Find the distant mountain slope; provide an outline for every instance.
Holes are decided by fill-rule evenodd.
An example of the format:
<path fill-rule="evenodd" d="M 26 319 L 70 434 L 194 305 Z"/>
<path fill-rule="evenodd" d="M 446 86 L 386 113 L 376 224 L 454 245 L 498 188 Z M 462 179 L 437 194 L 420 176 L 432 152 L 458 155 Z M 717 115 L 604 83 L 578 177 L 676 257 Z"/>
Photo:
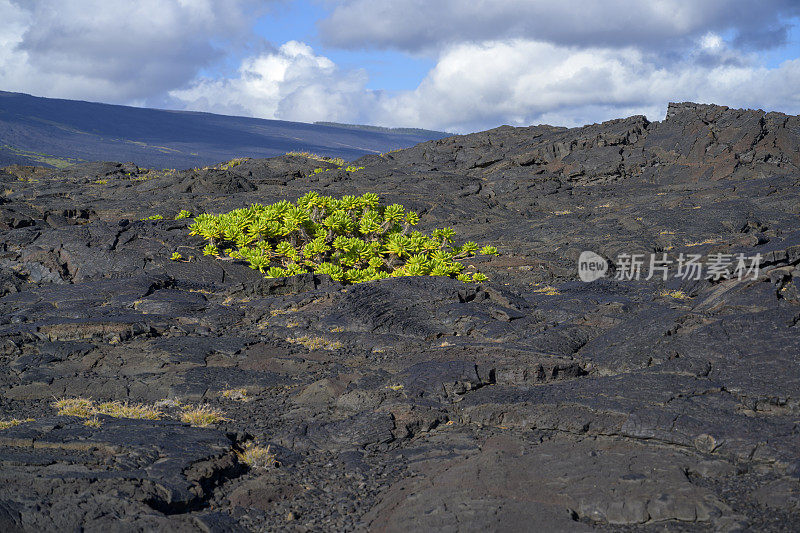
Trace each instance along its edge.
<path fill-rule="evenodd" d="M 333 122 L 317 121 L 313 123 L 316 125 L 328 126 L 375 132 L 390 133 L 396 133 L 408 135 L 416 135 L 426 137 L 436 138 L 440 135 L 453 135 L 448 133 L 418 128 L 393 128 L 369 125 L 355 124 L 349 124 Z"/>
<path fill-rule="evenodd" d="M 219 115 L 204 113 L 161 110 L 57 99 L 42 98 L 23 94 L 0 91 L 0 166 L 12 164 L 35 164 L 59 167 L 82 161 L 131 161 L 141 166 L 159 168 L 188 168 L 215 163 L 237 157 L 271 157 L 291 151 L 304 151 L 350 159 L 371 153 L 379 153 L 411 146 L 424 141 L 446 137 L 447 133 L 422 130 L 355 128 L 348 125 L 312 124 Z"/>

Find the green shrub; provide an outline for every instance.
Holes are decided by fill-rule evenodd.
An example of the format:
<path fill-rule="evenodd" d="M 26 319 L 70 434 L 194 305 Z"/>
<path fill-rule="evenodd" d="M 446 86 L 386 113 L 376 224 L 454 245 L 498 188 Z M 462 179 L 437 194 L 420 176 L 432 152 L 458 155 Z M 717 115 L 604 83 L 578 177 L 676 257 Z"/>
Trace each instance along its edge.
<path fill-rule="evenodd" d="M 459 247 L 454 244 L 454 231 L 450 228 L 436 229 L 429 236 L 410 229 L 419 222 L 419 216 L 398 204 L 380 205 L 379 197 L 372 193 L 338 199 L 309 192 L 294 203 L 284 200 L 268 206 L 256 204 L 219 215 L 203 214 L 196 217 L 189 234 L 202 236 L 208 242 L 202 252 L 206 255 L 223 256 L 245 261 L 268 277 L 283 277 L 309 272 L 330 275 L 334 280 L 356 283 L 391 277 L 429 275 L 456 277 L 463 281 L 485 281 L 486 277 L 479 273 L 467 274 L 458 260 L 475 255 L 480 247 L 477 243 L 468 242 Z M 497 249 L 486 245 L 479 253 L 497 256 Z"/>
<path fill-rule="evenodd" d="M 190 218 L 192 217 L 192 213 L 190 211 L 183 209 L 176 215 L 175 220 L 179 220 L 183 219 Z"/>

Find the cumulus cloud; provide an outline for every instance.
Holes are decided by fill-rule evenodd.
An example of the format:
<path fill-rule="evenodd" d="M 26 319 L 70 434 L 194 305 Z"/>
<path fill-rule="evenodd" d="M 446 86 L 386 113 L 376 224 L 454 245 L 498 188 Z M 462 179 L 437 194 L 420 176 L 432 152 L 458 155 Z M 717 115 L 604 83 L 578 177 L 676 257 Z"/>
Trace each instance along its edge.
<path fill-rule="evenodd" d="M 370 109 L 376 93 L 364 89 L 367 81 L 366 73 L 362 70 L 342 71 L 328 58 L 315 54 L 309 45 L 295 41 L 289 41 L 276 50 L 271 50 L 243 60 L 236 76 L 222 79 L 200 79 L 188 89 L 171 91 L 170 95 L 189 109 L 270 118 L 310 122 L 317 120 L 355 121 L 368 119 L 363 113 Z"/>
<path fill-rule="evenodd" d="M 125 102 L 151 97 L 191 81 L 202 68 L 221 58 L 223 52 L 220 45 L 230 42 L 249 30 L 253 15 L 261 10 L 255 0 L 140 0 L 133 2 L 110 0 L 0 0 L 0 43 L 0 86 L 6 89 L 60 97 L 98 99 L 106 101 Z"/>
<path fill-rule="evenodd" d="M 223 80 L 205 80 L 186 90 L 172 93 L 186 108 L 301 121 L 328 120 L 369 123 L 390 126 L 414 126 L 458 132 L 477 131 L 502 124 L 525 125 L 544 123 L 573 126 L 634 114 L 644 114 L 653 120 L 662 120 L 668 101 L 692 100 L 746 107 L 764 107 L 800 113 L 800 98 L 795 89 L 800 83 L 800 59 L 785 63 L 771 70 L 753 63 L 756 57 L 731 51 L 717 35 L 707 33 L 697 40 L 693 53 L 683 60 L 665 66 L 653 60 L 652 56 L 636 48 L 577 48 L 521 39 L 458 44 L 443 51 L 436 65 L 415 90 L 391 94 L 367 89 L 365 72 L 343 70 L 302 43 L 290 42 L 279 49 L 244 61 L 236 77 Z"/>
<path fill-rule="evenodd" d="M 800 4 L 795 0 L 662 0 L 654 1 L 632 0 L 586 0 L 579 3 L 547 0 L 368 0 L 344 0 L 336 5 L 329 17 L 319 23 L 320 33 L 327 44 L 346 48 L 381 47 L 410 51 L 435 50 L 443 46 L 465 42 L 512 39 L 528 39 L 564 45 L 616 47 L 636 46 L 656 50 L 682 46 L 709 31 L 722 32 L 729 29 L 737 34 L 737 43 L 761 48 L 779 45 L 786 39 L 786 18 L 800 15 Z"/>
<path fill-rule="evenodd" d="M 416 90 L 397 99 L 393 112 L 408 122 L 428 126 L 441 125 L 460 131 L 471 131 L 500 123 L 519 125 L 550 123 L 574 126 L 631 114 L 644 114 L 655 120 L 662 120 L 667 102 L 689 100 L 745 107 L 764 107 L 800 113 L 800 96 L 796 91 L 800 78 L 800 60 L 788 61 L 778 68 L 770 69 L 752 64 L 746 56 L 737 55 L 735 61 L 727 60 L 732 52 L 712 39 L 706 38 L 698 45 L 697 54 L 715 54 L 726 61 L 698 61 L 693 57 L 667 65 L 657 63 L 647 54 L 635 48 L 595 48 L 577 49 L 538 41 L 516 40 L 456 45 L 443 53 L 438 63 Z"/>

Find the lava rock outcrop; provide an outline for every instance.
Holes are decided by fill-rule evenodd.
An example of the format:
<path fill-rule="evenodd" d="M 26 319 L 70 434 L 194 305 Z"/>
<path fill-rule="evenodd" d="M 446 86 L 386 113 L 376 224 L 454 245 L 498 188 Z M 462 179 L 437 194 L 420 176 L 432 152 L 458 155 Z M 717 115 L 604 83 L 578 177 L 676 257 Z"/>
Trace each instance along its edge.
<path fill-rule="evenodd" d="M 800 514 L 800 117 L 687 103 L 671 104 L 664 122 L 635 117 L 577 128 L 506 128 L 440 140 L 354 162 L 357 172 L 297 156 L 248 161 L 224 170 L 150 171 L 131 164 L 92 163 L 57 171 L 10 166 L 0 172 L 0 420 L 0 461 L 0 530 L 7 531 L 73 530 L 290 531 L 666 530 L 681 531 L 794 530 Z M 450 225 L 461 239 L 496 244 L 501 256 L 473 259 L 491 281 L 469 285 L 447 278 L 399 278 L 348 287 L 317 274 L 270 280 L 243 264 L 202 256 L 200 238 L 188 236 L 189 219 L 174 220 L 182 209 L 198 214 L 299 197 L 310 190 L 336 196 L 371 192 L 421 213 L 420 230 Z M 689 279 L 674 276 L 579 282 L 576 261 L 585 249 L 612 260 L 621 254 L 761 257 L 757 276 Z M 99 415 L 94 426 L 51 407 L 55 397 L 167 405 L 162 420 L 136 420 Z M 207 404 L 225 415 L 203 429 L 180 421 L 180 405 Z M 270 447 L 276 467 L 250 468 L 241 457 L 249 442 Z"/>

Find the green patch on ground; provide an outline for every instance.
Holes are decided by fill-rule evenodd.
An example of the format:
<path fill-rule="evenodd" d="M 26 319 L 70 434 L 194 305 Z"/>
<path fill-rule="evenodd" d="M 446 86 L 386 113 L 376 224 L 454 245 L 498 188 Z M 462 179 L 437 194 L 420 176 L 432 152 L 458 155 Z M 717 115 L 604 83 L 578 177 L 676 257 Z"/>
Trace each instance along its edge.
<path fill-rule="evenodd" d="M 53 155 L 24 150 L 8 145 L 1 145 L 0 150 L 6 150 L 12 154 L 26 158 L 34 163 L 47 165 L 58 169 L 62 169 L 76 163 L 83 162 L 84 160 L 77 158 L 58 157 Z"/>

